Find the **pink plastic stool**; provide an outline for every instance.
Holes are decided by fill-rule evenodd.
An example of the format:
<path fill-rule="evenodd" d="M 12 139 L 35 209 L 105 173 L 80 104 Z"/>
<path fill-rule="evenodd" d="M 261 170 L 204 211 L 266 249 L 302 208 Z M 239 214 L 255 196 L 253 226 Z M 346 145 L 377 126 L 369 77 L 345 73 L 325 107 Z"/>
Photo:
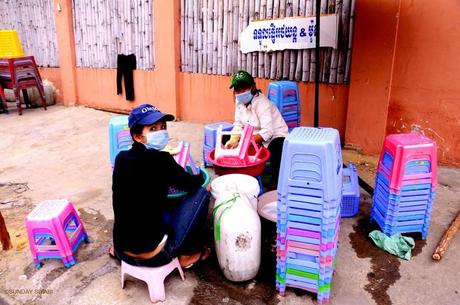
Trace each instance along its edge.
<path fill-rule="evenodd" d="M 179 145 L 178 152 L 173 155 L 174 158 L 178 164 L 186 170 L 187 170 L 187 164 L 190 168 L 190 169 L 194 175 L 199 175 L 200 173 L 200 169 L 193 160 L 191 156 L 190 149 L 190 144 L 186 141 L 180 141 Z"/>
<path fill-rule="evenodd" d="M 40 260 L 47 258 L 54 258 L 61 259 L 66 267 L 69 268 L 75 264 L 76 260 L 74 254 L 79 245 L 82 241 L 89 242 L 85 228 L 73 206 L 68 200 L 48 200 L 40 203 L 26 218 L 26 225 L 30 248 L 36 268 L 40 268 L 41 264 Z"/>
<path fill-rule="evenodd" d="M 418 133 L 406 133 L 402 134 L 394 134 L 386 136 L 384 143 L 383 148 L 380 154 L 378 166 L 379 171 L 389 178 L 390 189 L 400 189 L 405 180 L 431 179 L 432 188 L 436 187 L 437 181 L 437 147 L 436 142 Z M 406 172 L 406 167 L 410 161 L 423 165 L 425 163 L 430 168 L 424 173 L 414 173 Z"/>
<path fill-rule="evenodd" d="M 222 141 L 222 135 L 231 135 L 235 133 L 232 131 L 222 131 L 222 126 L 219 126 L 217 132 L 216 141 L 216 145 L 214 153 L 215 160 L 227 165 L 234 166 L 247 166 L 257 161 L 259 155 L 262 150 L 255 142 L 253 139 L 253 133 L 254 127 L 249 124 L 246 124 L 243 130 L 237 147 L 232 149 L 228 148 L 229 149 L 224 148 Z M 251 145 L 255 151 L 255 155 L 249 155 L 250 149 Z"/>
<path fill-rule="evenodd" d="M 149 291 L 150 299 L 153 303 L 166 300 L 165 293 L 164 280 L 174 269 L 178 268 L 182 280 L 185 280 L 184 275 L 181 267 L 177 258 L 175 258 L 169 263 L 160 267 L 149 267 L 133 266 L 122 261 L 121 266 L 121 285 L 123 289 L 124 287 L 126 274 L 143 281 L 147 283 Z"/>

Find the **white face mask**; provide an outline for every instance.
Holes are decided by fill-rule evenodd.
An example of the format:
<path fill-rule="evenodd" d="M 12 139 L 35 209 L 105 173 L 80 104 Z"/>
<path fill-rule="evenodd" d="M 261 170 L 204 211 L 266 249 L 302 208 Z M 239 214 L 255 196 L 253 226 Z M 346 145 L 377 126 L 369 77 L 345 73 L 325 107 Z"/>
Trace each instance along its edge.
<path fill-rule="evenodd" d="M 155 131 L 147 133 L 146 138 L 146 143 L 144 143 L 145 147 L 148 149 L 162 150 L 167 144 L 169 140 L 169 135 L 167 131 L 168 130 L 158 130 L 160 131 Z"/>
<path fill-rule="evenodd" d="M 252 90 L 249 90 L 242 93 L 238 94 L 235 95 L 235 102 L 238 106 L 238 104 L 243 104 L 245 105 L 252 101 L 253 97 L 254 97 L 251 91 Z"/>

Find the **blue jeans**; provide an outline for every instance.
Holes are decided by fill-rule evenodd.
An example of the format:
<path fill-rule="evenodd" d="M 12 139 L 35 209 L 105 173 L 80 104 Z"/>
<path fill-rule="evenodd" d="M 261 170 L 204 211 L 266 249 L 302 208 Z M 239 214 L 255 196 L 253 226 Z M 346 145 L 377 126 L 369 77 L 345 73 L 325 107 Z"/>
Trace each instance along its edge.
<path fill-rule="evenodd" d="M 127 255 L 121 250 L 115 249 L 116 254 L 120 259 L 129 264 L 135 266 L 158 267 L 166 264 L 179 255 L 189 255 L 198 252 L 202 247 L 200 235 L 207 218 L 209 202 L 209 194 L 203 187 L 192 193 L 186 195 L 180 202 L 170 203 L 174 205 L 171 208 L 164 212 L 163 217 L 165 224 L 169 227 L 170 237 L 169 235 L 165 246 L 158 254 L 151 258 L 147 259 L 135 259 Z"/>

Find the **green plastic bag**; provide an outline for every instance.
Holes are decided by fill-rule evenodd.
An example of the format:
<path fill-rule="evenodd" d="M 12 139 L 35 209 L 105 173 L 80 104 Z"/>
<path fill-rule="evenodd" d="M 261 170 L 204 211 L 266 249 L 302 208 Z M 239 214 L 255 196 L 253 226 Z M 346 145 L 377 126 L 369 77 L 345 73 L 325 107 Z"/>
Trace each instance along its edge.
<path fill-rule="evenodd" d="M 401 235 L 400 233 L 393 235 L 390 237 L 378 230 L 375 230 L 369 233 L 369 237 L 372 239 L 376 246 L 394 255 L 406 260 L 410 260 L 411 256 L 411 251 L 415 245 L 414 239 L 410 237 L 406 237 Z"/>

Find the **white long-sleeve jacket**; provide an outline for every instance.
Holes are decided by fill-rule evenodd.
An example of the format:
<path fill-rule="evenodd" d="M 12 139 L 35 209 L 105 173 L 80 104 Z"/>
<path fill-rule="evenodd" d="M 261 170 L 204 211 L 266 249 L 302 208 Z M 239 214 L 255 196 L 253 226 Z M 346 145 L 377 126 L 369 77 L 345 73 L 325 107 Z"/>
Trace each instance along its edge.
<path fill-rule="evenodd" d="M 260 93 L 254 97 L 249 105 L 239 104 L 236 106 L 235 113 L 235 118 L 233 132 L 237 132 L 242 130 L 245 124 L 251 124 L 254 128 L 254 134 L 260 134 L 263 139 L 263 144 L 266 148 L 274 138 L 281 137 L 286 137 L 288 134 L 288 128 L 281 114 L 277 108 L 266 96 Z"/>

